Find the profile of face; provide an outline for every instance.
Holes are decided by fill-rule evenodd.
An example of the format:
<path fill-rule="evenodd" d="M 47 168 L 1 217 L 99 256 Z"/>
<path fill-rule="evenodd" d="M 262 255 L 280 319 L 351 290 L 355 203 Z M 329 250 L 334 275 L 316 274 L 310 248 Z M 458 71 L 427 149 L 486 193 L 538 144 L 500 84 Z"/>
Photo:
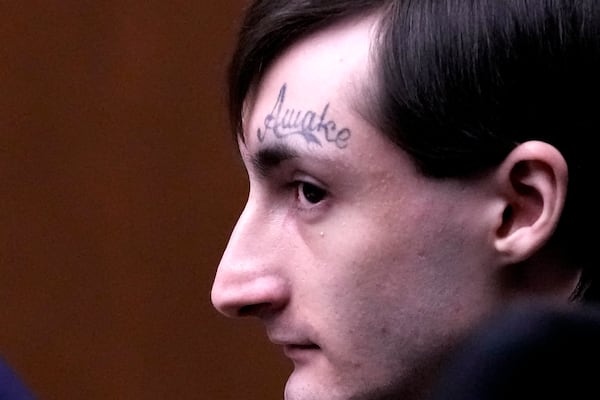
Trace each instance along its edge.
<path fill-rule="evenodd" d="M 332 25 L 301 40 L 285 52 L 269 68 L 245 107 L 243 139 L 238 142 L 250 181 L 249 197 L 220 262 L 212 290 L 212 303 L 227 317 L 250 316 L 261 318 L 269 338 L 295 364 L 285 388 L 285 400 L 385 399 L 402 393 L 408 398 L 426 385 L 442 356 L 473 322 L 487 313 L 498 300 L 493 281 L 494 256 L 489 244 L 488 225 L 480 222 L 491 215 L 487 198 L 491 197 L 486 176 L 467 180 L 427 178 L 419 174 L 409 156 L 363 118 L 368 87 L 373 84 L 371 47 L 376 27 L 376 18 L 364 18 Z"/>

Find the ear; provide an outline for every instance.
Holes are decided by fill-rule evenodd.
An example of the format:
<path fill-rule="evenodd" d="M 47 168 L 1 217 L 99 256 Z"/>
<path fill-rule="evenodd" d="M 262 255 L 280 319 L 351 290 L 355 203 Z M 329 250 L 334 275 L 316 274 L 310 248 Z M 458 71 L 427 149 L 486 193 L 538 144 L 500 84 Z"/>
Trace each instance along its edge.
<path fill-rule="evenodd" d="M 551 237 L 559 221 L 566 198 L 568 179 L 568 171 L 567 164 L 561 153 L 553 146 L 547 143 L 538 141 L 528 141 L 517 146 L 506 158 L 497 170 L 496 177 L 502 203 L 502 215 L 498 215 L 498 224 L 494 238 L 494 245 L 504 264 L 513 264 L 526 260 L 535 254 Z"/>

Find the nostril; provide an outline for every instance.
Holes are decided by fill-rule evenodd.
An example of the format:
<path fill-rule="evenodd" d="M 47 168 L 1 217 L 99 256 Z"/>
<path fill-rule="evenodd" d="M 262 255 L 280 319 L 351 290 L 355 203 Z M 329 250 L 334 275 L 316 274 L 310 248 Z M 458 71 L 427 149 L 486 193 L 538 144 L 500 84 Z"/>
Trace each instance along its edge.
<path fill-rule="evenodd" d="M 239 308 L 237 315 L 241 317 L 248 316 L 249 316 L 252 314 L 255 307 L 255 305 L 247 305 Z"/>
<path fill-rule="evenodd" d="M 243 317 L 260 316 L 264 311 L 270 307 L 270 303 L 260 303 L 258 304 L 252 304 L 243 306 L 239 308 L 237 314 L 239 317 Z"/>

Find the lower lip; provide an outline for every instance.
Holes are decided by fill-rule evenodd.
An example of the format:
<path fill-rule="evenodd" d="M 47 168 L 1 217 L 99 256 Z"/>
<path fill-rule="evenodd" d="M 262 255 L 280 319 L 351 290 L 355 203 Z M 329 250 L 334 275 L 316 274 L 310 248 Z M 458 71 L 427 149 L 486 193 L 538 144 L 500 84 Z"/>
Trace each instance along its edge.
<path fill-rule="evenodd" d="M 316 352 L 320 350 L 319 346 L 313 345 L 285 345 L 283 349 L 286 356 L 287 357 L 294 361 L 305 361 L 316 354 Z"/>

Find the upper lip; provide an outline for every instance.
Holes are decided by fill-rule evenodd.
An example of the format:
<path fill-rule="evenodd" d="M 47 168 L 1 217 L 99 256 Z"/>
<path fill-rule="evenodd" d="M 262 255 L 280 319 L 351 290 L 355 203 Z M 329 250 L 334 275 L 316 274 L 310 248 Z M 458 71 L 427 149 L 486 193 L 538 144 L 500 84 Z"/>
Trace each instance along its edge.
<path fill-rule="evenodd" d="M 285 346 L 291 346 L 312 347 L 317 346 L 315 343 L 307 339 L 295 339 L 289 338 L 275 337 L 269 336 L 270 341 L 276 345 Z"/>

